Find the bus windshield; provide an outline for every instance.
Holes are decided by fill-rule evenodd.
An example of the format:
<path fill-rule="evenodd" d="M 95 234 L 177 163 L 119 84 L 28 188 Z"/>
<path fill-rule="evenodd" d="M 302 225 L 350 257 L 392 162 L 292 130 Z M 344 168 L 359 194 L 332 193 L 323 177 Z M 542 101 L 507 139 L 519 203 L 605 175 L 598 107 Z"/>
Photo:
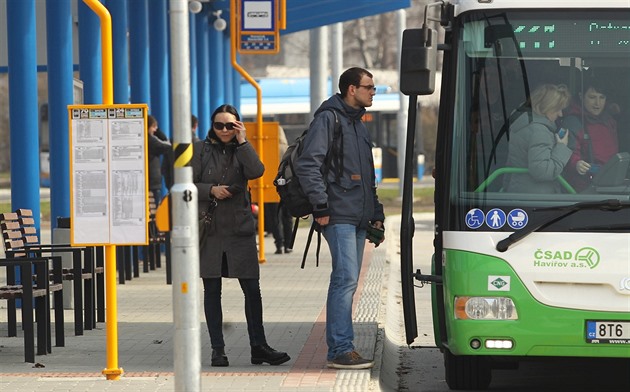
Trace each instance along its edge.
<path fill-rule="evenodd" d="M 455 75 L 452 129 L 451 195 L 459 200 L 465 199 L 479 206 L 517 203 L 525 207 L 557 205 L 611 199 L 626 201 L 630 199 L 630 12 L 585 11 L 570 12 L 494 11 L 473 11 L 461 18 L 461 25 L 455 28 L 458 39 L 454 68 Z"/>

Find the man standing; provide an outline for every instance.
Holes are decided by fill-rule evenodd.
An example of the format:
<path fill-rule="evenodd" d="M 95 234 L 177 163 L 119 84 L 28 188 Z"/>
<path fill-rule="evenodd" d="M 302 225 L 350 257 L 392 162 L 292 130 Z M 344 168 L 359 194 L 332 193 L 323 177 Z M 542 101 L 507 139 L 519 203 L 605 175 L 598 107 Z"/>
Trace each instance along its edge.
<path fill-rule="evenodd" d="M 319 107 L 310 125 L 295 169 L 303 189 L 314 208 L 313 216 L 328 243 L 332 259 L 332 267 L 327 300 L 326 335 L 328 348 L 327 367 L 342 369 L 365 369 L 373 366 L 373 361 L 361 357 L 355 350 L 353 342 L 352 309 L 353 296 L 357 288 L 368 227 L 382 229 L 384 218 L 383 207 L 377 196 L 371 140 L 367 129 L 361 120 L 366 108 L 371 106 L 376 91 L 372 74 L 365 69 L 354 67 L 345 71 L 339 78 L 339 93 L 332 96 Z M 341 127 L 341 137 L 332 145 L 336 125 Z M 325 160 L 330 162 L 328 170 L 321 171 Z M 321 172 L 327 173 L 325 179 Z M 377 245 L 385 238 L 381 237 Z"/>

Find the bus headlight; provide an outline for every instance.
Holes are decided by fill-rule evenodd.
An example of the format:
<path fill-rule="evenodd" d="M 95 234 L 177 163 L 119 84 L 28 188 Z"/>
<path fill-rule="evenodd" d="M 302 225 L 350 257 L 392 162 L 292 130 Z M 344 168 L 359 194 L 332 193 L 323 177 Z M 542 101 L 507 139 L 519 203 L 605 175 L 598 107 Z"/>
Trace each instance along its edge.
<path fill-rule="evenodd" d="M 513 348 L 514 344 L 513 340 L 507 339 L 487 339 L 485 342 L 485 348 L 488 349 L 502 349 L 509 350 Z"/>
<path fill-rule="evenodd" d="M 455 318 L 460 319 L 491 320 L 513 320 L 518 319 L 517 311 L 513 302 L 510 298 L 502 297 L 455 297 Z"/>

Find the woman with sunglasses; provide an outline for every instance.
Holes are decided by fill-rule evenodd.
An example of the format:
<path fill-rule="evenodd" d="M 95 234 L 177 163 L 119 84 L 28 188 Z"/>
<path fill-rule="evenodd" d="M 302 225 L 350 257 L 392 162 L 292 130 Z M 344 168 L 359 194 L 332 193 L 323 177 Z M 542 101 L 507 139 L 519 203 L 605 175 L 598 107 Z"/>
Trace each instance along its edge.
<path fill-rule="evenodd" d="M 205 239 L 200 239 L 200 272 L 204 287 L 204 310 L 212 347 L 211 366 L 229 366 L 222 329 L 222 315 L 221 296 L 222 278 L 238 278 L 245 297 L 245 312 L 251 349 L 251 363 L 277 365 L 291 360 L 286 353 L 274 350 L 267 344 L 263 324 L 263 311 L 259 280 L 259 267 L 255 234 L 256 230 L 248 188 L 248 181 L 261 177 L 265 168 L 246 137 L 246 130 L 235 107 L 225 104 L 217 108 L 211 116 L 212 125 L 205 140 L 195 143 L 192 161 L 194 183 L 198 188 L 199 212 L 206 214 Z"/>

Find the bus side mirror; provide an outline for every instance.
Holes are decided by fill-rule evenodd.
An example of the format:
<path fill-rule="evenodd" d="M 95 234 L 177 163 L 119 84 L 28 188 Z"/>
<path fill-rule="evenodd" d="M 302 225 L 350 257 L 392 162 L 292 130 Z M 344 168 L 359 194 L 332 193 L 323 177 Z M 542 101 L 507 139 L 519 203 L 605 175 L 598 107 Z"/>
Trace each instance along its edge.
<path fill-rule="evenodd" d="M 406 95 L 428 95 L 433 93 L 435 89 L 436 64 L 437 60 L 436 30 L 427 28 L 419 29 L 408 29 L 403 32 L 400 74 L 400 91 Z"/>

